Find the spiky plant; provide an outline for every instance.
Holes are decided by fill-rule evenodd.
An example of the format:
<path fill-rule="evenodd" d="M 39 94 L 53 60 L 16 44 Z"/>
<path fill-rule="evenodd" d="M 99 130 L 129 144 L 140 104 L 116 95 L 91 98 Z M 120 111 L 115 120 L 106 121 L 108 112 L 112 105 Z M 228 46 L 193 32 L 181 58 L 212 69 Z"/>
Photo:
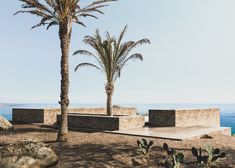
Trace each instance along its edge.
<path fill-rule="evenodd" d="M 85 26 L 85 25 L 80 19 L 83 17 L 90 17 L 97 18 L 96 14 L 98 13 L 103 14 L 101 8 L 108 6 L 108 2 L 117 0 L 100 0 L 94 1 L 88 5 L 82 8 L 80 5 L 80 0 L 18 0 L 22 2 L 21 8 L 23 9 L 18 11 L 14 14 L 25 13 L 34 15 L 40 17 L 40 22 L 32 27 L 33 28 L 43 26 L 47 26 L 47 30 L 52 26 L 57 25 L 59 28 L 59 34 L 61 53 L 61 90 L 60 99 L 59 103 L 61 107 L 61 114 L 62 118 L 61 120 L 60 127 L 57 138 L 57 141 L 67 141 L 68 128 L 67 117 L 67 109 L 69 105 L 69 99 L 68 95 L 69 91 L 69 59 L 68 57 L 71 38 L 72 28 L 72 24 L 75 23 Z"/>
<path fill-rule="evenodd" d="M 97 61 L 97 64 L 93 64 L 89 62 L 80 63 L 80 64 L 76 66 L 75 71 L 76 71 L 80 68 L 85 66 L 89 66 L 97 69 L 104 73 L 106 77 L 107 82 L 105 87 L 107 98 L 107 102 L 106 106 L 107 110 L 107 115 L 111 116 L 113 115 L 112 108 L 112 97 L 114 90 L 114 83 L 117 78 L 120 77 L 123 68 L 129 61 L 134 60 L 138 60 L 142 61 L 143 57 L 140 53 L 130 54 L 133 49 L 140 45 L 146 44 L 150 44 L 150 41 L 146 38 L 142 39 L 138 41 L 132 41 L 122 42 L 126 31 L 127 31 L 127 26 L 125 26 L 120 35 L 117 39 L 115 37 L 111 37 L 107 31 L 105 37 L 103 40 L 97 28 L 94 36 L 85 36 L 83 41 L 87 45 L 91 46 L 95 50 L 95 54 L 86 50 L 79 50 L 74 53 L 74 55 L 80 54 L 92 57 Z"/>
<path fill-rule="evenodd" d="M 137 146 L 139 151 L 144 155 L 148 155 L 149 151 L 152 147 L 154 142 L 150 140 L 150 141 L 147 140 L 143 138 L 144 139 L 138 140 L 137 141 Z"/>

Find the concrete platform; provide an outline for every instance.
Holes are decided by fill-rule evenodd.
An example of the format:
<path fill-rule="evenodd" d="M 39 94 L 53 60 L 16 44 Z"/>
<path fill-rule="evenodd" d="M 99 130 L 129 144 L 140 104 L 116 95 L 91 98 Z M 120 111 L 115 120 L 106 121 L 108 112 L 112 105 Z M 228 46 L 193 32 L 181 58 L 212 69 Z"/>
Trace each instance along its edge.
<path fill-rule="evenodd" d="M 191 139 L 195 139 L 199 138 L 204 135 L 211 134 L 216 134 L 231 135 L 231 128 L 227 127 L 213 127 L 197 126 L 193 126 L 191 127 L 145 127 L 136 129 L 126 130 L 113 131 L 109 131 L 110 133 L 119 134 L 136 136 L 140 136 L 154 138 L 166 139 L 182 141 L 183 140 Z"/>

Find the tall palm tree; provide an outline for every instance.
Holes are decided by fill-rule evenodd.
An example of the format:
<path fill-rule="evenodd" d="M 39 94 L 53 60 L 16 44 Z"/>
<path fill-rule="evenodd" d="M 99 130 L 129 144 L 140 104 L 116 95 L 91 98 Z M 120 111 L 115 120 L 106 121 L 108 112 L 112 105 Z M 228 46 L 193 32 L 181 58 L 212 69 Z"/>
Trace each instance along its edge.
<path fill-rule="evenodd" d="M 40 22 L 32 27 L 33 28 L 43 26 L 47 26 L 47 30 L 52 26 L 57 25 L 59 28 L 59 34 L 61 53 L 61 90 L 60 99 L 59 103 L 61 107 L 61 114 L 62 118 L 61 120 L 60 127 L 57 138 L 57 141 L 67 141 L 68 128 L 67 119 L 67 109 L 69 105 L 69 99 L 68 95 L 69 91 L 69 61 L 68 57 L 71 38 L 72 28 L 72 24 L 75 23 L 79 24 L 85 27 L 85 24 L 79 20 L 83 17 L 90 17 L 97 18 L 96 14 L 98 13 L 103 14 L 101 8 L 108 6 L 108 2 L 117 0 L 100 0 L 94 1 L 88 5 L 82 8 L 80 6 L 80 0 L 18 0 L 22 2 L 21 10 L 20 10 L 14 14 L 24 13 L 28 13 L 40 17 Z"/>
<path fill-rule="evenodd" d="M 111 116 L 113 115 L 112 108 L 112 97 L 114 90 L 114 83 L 117 78 L 120 77 L 123 67 L 131 60 L 138 60 L 142 61 L 143 57 L 140 53 L 130 54 L 131 51 L 136 47 L 143 44 L 150 44 L 150 41 L 146 38 L 142 39 L 138 41 L 132 41 L 122 42 L 124 36 L 128 26 L 125 26 L 117 40 L 115 37 L 111 37 L 107 31 L 104 40 L 97 29 L 94 36 L 85 36 L 83 42 L 90 46 L 95 50 L 95 54 L 92 53 L 86 50 L 79 50 L 74 53 L 74 55 L 80 54 L 92 57 L 96 60 L 97 64 L 93 64 L 89 62 L 80 63 L 80 64 L 76 66 L 75 71 L 82 67 L 87 66 L 95 68 L 104 73 L 106 77 L 107 82 L 105 87 L 107 98 L 107 102 L 106 107 L 107 111 L 107 115 Z"/>

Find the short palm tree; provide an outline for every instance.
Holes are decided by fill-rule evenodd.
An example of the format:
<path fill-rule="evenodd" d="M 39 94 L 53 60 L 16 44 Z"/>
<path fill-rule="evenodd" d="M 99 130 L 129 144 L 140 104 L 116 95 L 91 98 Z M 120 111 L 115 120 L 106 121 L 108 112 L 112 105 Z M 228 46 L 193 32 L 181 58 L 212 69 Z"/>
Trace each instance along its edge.
<path fill-rule="evenodd" d="M 107 115 L 111 116 L 113 115 L 112 108 L 112 97 L 114 90 L 114 83 L 117 78 L 120 77 L 123 68 L 129 61 L 134 60 L 138 60 L 142 61 L 143 57 L 140 53 L 130 54 L 131 51 L 136 47 L 143 44 L 150 44 L 150 41 L 146 38 L 142 39 L 138 41 L 132 41 L 122 42 L 124 36 L 127 29 L 126 25 L 118 38 L 112 37 L 110 35 L 107 31 L 105 39 L 102 39 L 100 34 L 97 29 L 94 36 L 85 36 L 83 42 L 90 46 L 95 50 L 95 54 L 92 53 L 86 50 L 79 50 L 74 53 L 74 55 L 80 54 L 90 56 L 96 60 L 97 64 L 93 64 L 88 62 L 81 63 L 75 67 L 75 71 L 82 67 L 89 66 L 97 69 L 105 74 L 107 81 L 105 88 L 107 97 L 107 102 L 106 107 L 107 111 Z"/>
<path fill-rule="evenodd" d="M 103 14 L 101 8 L 108 6 L 107 2 L 114 1 L 117 0 L 98 0 L 93 2 L 87 6 L 82 8 L 80 6 L 80 0 L 18 0 L 23 3 L 21 7 L 23 9 L 14 14 L 24 13 L 28 13 L 37 16 L 41 18 L 40 22 L 31 28 L 43 26 L 47 26 L 47 30 L 52 26 L 57 25 L 59 28 L 59 34 L 61 53 L 61 89 L 60 100 L 59 102 L 61 106 L 61 115 L 62 117 L 59 131 L 57 139 L 59 141 L 67 141 L 68 128 L 67 119 L 67 109 L 69 105 L 69 99 L 68 95 L 69 91 L 69 63 L 68 59 L 70 43 L 71 39 L 72 28 L 72 24 L 75 23 L 85 26 L 85 24 L 79 20 L 83 17 L 90 17 L 97 18 L 95 14 L 98 13 Z"/>

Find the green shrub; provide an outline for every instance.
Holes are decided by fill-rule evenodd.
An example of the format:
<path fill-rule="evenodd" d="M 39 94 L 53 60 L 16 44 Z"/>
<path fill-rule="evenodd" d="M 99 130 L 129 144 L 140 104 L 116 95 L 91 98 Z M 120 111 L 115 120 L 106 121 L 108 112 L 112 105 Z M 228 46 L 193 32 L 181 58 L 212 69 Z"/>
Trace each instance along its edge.
<path fill-rule="evenodd" d="M 184 157 L 183 153 L 180 153 L 176 152 L 176 150 L 172 148 L 168 148 L 170 147 L 165 143 L 163 145 L 163 149 L 166 151 L 169 156 L 171 156 L 172 160 L 172 162 L 166 161 L 165 166 L 168 168 L 180 168 L 181 166 L 182 161 L 183 163 Z"/>
<path fill-rule="evenodd" d="M 227 155 L 225 153 L 220 151 L 220 149 L 216 148 L 215 150 L 212 146 L 208 145 L 206 147 L 207 154 L 203 155 L 202 153 L 202 149 L 200 147 L 198 151 L 194 146 L 191 151 L 192 151 L 192 153 L 197 159 L 198 163 L 202 166 L 208 166 L 212 165 L 212 163 L 217 161 L 219 158 L 223 158 Z"/>
<path fill-rule="evenodd" d="M 145 139 L 140 139 L 142 140 L 137 140 L 137 145 L 140 152 L 144 155 L 148 155 L 149 151 L 153 145 L 154 142 L 152 141 L 148 141 Z"/>

